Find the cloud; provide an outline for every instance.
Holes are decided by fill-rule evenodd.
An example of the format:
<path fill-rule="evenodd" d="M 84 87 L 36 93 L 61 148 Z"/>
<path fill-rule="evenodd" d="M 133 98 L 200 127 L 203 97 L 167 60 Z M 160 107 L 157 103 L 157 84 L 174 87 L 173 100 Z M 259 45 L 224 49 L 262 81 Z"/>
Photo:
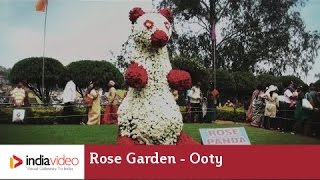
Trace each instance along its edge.
<path fill-rule="evenodd" d="M 128 13 L 131 8 L 135 6 L 139 6 L 150 9 L 152 5 L 150 1 L 108 1 L 108 3 L 95 1 L 90 3 L 87 1 L 75 3 L 76 1 L 65 3 L 52 3 L 48 10 L 47 21 L 47 28 L 45 56 L 56 58 L 66 65 L 73 61 L 84 59 L 108 60 L 110 50 L 116 52 L 120 49 L 122 44 L 126 41 L 130 31 L 130 22 L 128 19 Z M 43 22 L 39 22 L 35 25 L 33 24 L 27 25 L 13 24 L 5 29 L 6 38 L 1 39 L 0 46 L 6 46 L 6 50 L 3 54 L 0 50 L 0 58 L 4 60 L 2 63 L 7 67 L 12 67 L 14 63 L 23 58 L 34 56 L 42 56 L 43 44 Z M 0 21 L 0 27 L 4 26 L 6 22 Z M 44 16 L 44 14 L 39 13 L 34 16 Z"/>

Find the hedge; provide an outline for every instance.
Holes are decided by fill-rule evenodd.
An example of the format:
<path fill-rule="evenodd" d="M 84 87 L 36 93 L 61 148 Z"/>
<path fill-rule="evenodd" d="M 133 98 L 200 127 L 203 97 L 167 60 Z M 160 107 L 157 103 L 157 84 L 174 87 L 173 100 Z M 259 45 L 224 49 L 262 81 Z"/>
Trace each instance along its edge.
<path fill-rule="evenodd" d="M 46 107 L 42 107 L 38 108 L 30 108 L 26 109 L 26 117 L 24 121 L 25 124 L 52 124 L 56 123 L 61 124 L 79 124 L 80 120 L 86 116 L 86 109 L 78 107 L 74 109 L 74 113 L 75 117 L 73 118 L 69 118 L 65 120 L 62 116 L 63 108 Z M 245 113 L 242 107 L 235 110 L 233 108 L 225 107 L 218 107 L 217 110 L 218 116 L 217 114 L 217 119 L 222 120 L 226 120 L 238 122 L 245 122 Z M 12 123 L 12 119 L 13 109 L 12 107 L 5 108 L 1 107 L 0 110 L 0 124 L 7 124 Z M 180 106 L 180 110 L 185 113 L 185 106 Z M 102 114 L 104 113 L 104 109 L 102 106 L 101 113 Z"/>
<path fill-rule="evenodd" d="M 79 124 L 80 120 L 85 116 L 85 109 L 83 108 L 75 108 L 74 111 L 74 118 L 68 118 L 67 120 L 63 117 L 62 116 L 61 118 L 63 109 L 62 108 L 46 107 L 43 107 L 39 108 L 27 108 L 24 123 L 29 124 L 52 124 L 56 123 L 63 124 Z M 13 108 L 9 107 L 11 108 L 1 108 L 0 111 L 0 124 L 5 124 L 12 123 Z"/>

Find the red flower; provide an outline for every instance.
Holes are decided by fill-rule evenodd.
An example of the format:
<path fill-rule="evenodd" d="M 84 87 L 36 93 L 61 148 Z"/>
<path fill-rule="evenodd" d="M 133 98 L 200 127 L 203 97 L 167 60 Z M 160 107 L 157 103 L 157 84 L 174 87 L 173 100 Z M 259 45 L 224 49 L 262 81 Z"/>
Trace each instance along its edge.
<path fill-rule="evenodd" d="M 167 35 L 164 31 L 160 30 L 156 30 L 151 36 L 151 42 L 152 46 L 156 48 L 160 48 L 166 45 L 169 39 Z"/>
<path fill-rule="evenodd" d="M 145 14 L 145 12 L 140 8 L 136 7 L 132 9 L 129 13 L 129 18 L 132 23 L 133 25 L 139 17 Z"/>
<path fill-rule="evenodd" d="M 132 63 L 128 68 L 126 71 L 125 76 L 125 80 L 127 85 L 133 88 L 137 88 L 140 89 L 146 87 L 146 86 L 148 79 L 147 71 L 141 66 L 136 63 Z"/>
<path fill-rule="evenodd" d="M 181 70 L 172 70 L 168 73 L 167 78 L 170 88 L 178 90 L 182 91 L 191 88 L 192 84 L 191 77 L 189 73 L 185 71 Z"/>
<path fill-rule="evenodd" d="M 178 137 L 176 145 L 201 145 L 200 143 L 195 140 L 190 136 L 187 134 L 183 132 L 181 132 L 179 137 Z"/>
<path fill-rule="evenodd" d="M 195 140 L 190 136 L 187 134 L 183 132 L 181 132 L 179 137 L 178 137 L 176 145 L 201 145 L 200 143 Z M 143 145 L 145 144 L 140 144 L 138 141 L 126 136 L 124 136 L 118 135 L 117 141 L 117 145 L 127 145 L 125 146 L 132 145 Z"/>
<path fill-rule="evenodd" d="M 170 22 L 172 23 L 173 21 L 173 14 L 171 10 L 166 8 L 164 9 L 162 9 L 158 12 L 161 14 Z"/>

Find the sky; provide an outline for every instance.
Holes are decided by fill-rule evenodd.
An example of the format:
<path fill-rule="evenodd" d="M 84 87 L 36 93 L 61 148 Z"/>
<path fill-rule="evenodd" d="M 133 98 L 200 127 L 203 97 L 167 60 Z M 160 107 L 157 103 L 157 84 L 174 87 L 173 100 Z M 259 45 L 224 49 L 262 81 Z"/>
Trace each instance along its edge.
<path fill-rule="evenodd" d="M 98 60 L 109 60 L 112 56 L 111 52 L 118 53 L 122 45 L 127 39 L 130 32 L 131 26 L 128 16 L 129 11 L 134 7 L 141 7 L 146 10 L 151 10 L 153 7 L 151 0 L 49 0 L 47 16 L 47 25 L 45 49 L 45 56 L 57 59 L 65 65 L 77 60 L 87 59 Z M 35 4 L 36 0 L 0 0 L 0 66 L 10 68 L 18 61 L 27 57 L 38 56 L 42 56 L 43 50 L 43 39 L 44 21 L 45 13 L 35 11 Z M 301 9 L 301 15 L 306 25 L 308 30 L 320 30 L 320 0 L 309 0 L 304 8 Z M 309 83 L 315 81 L 314 74 L 320 72 L 320 56 L 317 56 L 313 70 L 309 73 L 308 77 L 303 80 Z"/>

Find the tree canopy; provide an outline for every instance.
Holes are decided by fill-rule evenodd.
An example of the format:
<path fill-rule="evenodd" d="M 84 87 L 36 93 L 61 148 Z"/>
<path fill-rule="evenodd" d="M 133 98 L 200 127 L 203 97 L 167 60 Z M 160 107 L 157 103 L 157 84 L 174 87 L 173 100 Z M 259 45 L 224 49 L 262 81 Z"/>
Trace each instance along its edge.
<path fill-rule="evenodd" d="M 45 71 L 44 82 L 45 80 L 44 87 L 44 95 L 42 91 L 43 86 L 42 85 L 42 77 L 43 57 L 32 57 L 21 60 L 15 64 L 10 72 L 9 77 L 11 83 L 17 83 L 21 81 L 27 81 L 30 85 L 31 90 L 41 99 L 44 98 L 46 104 L 50 101 L 50 94 L 53 89 L 62 84 L 64 75 L 66 71 L 64 66 L 57 60 L 52 58 L 45 57 L 45 62 L 44 66 Z"/>
<path fill-rule="evenodd" d="M 280 78 L 270 74 L 261 74 L 256 76 L 257 81 L 257 85 L 262 85 L 260 86 L 266 87 L 271 85 L 275 85 L 275 86 L 279 87 L 281 86 L 280 79 Z"/>
<path fill-rule="evenodd" d="M 267 71 L 279 76 L 288 69 L 299 70 L 307 74 L 311 68 L 320 46 L 319 45 L 320 35 L 318 31 L 311 32 L 307 30 L 299 12 L 300 8 L 304 6 L 306 0 L 247 0 L 243 1 L 225 0 L 161 0 L 158 7 L 168 7 L 173 10 L 175 19 L 174 29 L 171 44 L 168 46 L 173 56 L 177 55 L 181 55 L 187 58 L 193 58 L 197 57 L 207 67 L 212 67 L 213 57 L 213 48 L 216 47 L 217 68 L 227 69 L 233 71 L 248 71 L 255 72 L 268 67 Z M 213 28 L 213 24 L 217 24 L 216 32 L 218 39 L 215 44 L 211 37 L 211 31 Z"/>
<path fill-rule="evenodd" d="M 208 84 L 210 87 L 211 82 L 211 78 L 210 73 L 198 60 L 194 59 L 190 59 L 178 56 L 174 58 L 171 61 L 173 69 L 180 69 L 189 72 L 192 79 L 192 83 L 194 84 L 200 82 L 201 84 L 201 89 L 206 90 L 208 90 Z"/>
<path fill-rule="evenodd" d="M 105 89 L 109 81 L 109 80 L 113 80 L 116 82 L 116 86 L 118 87 L 122 87 L 124 82 L 124 79 L 122 74 L 114 65 L 109 62 L 105 61 L 83 60 L 70 63 L 67 67 L 68 72 L 71 76 L 79 88 L 86 88 L 93 79 L 98 79 L 100 82 L 101 87 Z"/>

